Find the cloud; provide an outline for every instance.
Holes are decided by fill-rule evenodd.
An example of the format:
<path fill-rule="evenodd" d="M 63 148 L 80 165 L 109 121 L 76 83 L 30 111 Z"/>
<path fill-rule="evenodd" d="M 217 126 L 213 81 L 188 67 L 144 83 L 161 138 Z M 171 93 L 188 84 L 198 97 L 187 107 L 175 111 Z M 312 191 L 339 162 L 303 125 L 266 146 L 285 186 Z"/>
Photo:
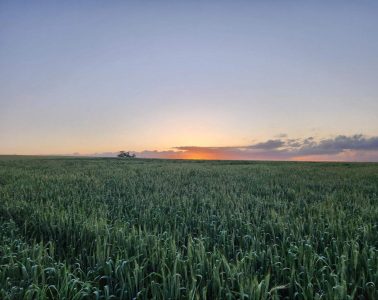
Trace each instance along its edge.
<path fill-rule="evenodd" d="M 321 140 L 320 142 L 316 143 L 315 142 L 303 144 L 303 146 L 299 148 L 299 153 L 303 155 L 324 154 L 336 154 L 348 150 L 363 150 L 367 151 L 378 150 L 378 137 L 372 137 L 368 138 L 360 134 L 351 136 L 340 135 L 334 138 Z"/>
<path fill-rule="evenodd" d="M 286 144 L 285 143 L 284 141 L 277 139 L 275 140 L 269 140 L 265 142 L 258 143 L 253 145 L 251 145 L 247 148 L 254 149 L 262 149 L 267 150 L 276 149 L 281 147 Z"/>
<path fill-rule="evenodd" d="M 243 146 L 209 147 L 191 146 L 184 146 L 174 147 L 169 151 L 142 151 L 140 157 L 169 158 L 215 159 L 238 160 L 308 160 L 363 161 L 378 161 L 378 137 L 367 137 L 361 134 L 357 134 L 351 136 L 339 135 L 335 137 L 331 138 L 316 140 L 313 136 L 302 138 L 285 138 L 270 140 Z"/>
<path fill-rule="evenodd" d="M 151 150 L 146 150 L 138 152 L 130 151 L 131 153 L 135 153 L 137 157 L 146 158 L 185 159 L 203 159 L 226 160 L 311 160 L 316 161 L 320 160 L 327 161 L 378 161 L 378 136 L 368 137 L 361 134 L 356 134 L 351 136 L 339 135 L 331 138 L 317 139 L 311 136 L 303 138 L 295 138 L 283 137 L 279 139 L 272 139 L 248 145 L 234 146 L 211 147 L 191 146 L 177 146 L 165 151 Z M 118 153 L 117 152 L 94 153 L 90 156 L 111 156 L 115 157 Z"/>
<path fill-rule="evenodd" d="M 281 133 L 275 136 L 277 138 L 285 138 L 289 136 L 285 133 Z"/>

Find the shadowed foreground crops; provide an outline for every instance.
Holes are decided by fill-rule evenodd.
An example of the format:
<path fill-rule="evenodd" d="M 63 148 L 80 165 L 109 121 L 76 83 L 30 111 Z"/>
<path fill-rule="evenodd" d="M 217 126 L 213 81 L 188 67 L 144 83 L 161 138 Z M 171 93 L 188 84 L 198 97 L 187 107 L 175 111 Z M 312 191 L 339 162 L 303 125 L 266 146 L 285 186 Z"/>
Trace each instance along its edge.
<path fill-rule="evenodd" d="M 0 161 L 0 299 L 275 299 L 378 299 L 378 164 L 275 163 L 237 162 L 191 162 L 146 160 L 2 157 Z"/>

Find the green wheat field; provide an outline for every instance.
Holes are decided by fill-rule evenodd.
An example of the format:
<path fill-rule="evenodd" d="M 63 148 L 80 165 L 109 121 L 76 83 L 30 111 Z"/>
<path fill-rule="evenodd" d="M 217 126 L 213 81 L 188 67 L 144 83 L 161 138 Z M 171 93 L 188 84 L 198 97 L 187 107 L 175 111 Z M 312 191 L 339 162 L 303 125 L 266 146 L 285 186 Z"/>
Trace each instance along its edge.
<path fill-rule="evenodd" d="M 378 299 L 378 163 L 330 163 L 190 161 L 96 158 L 28 157 L 2 156 L 0 160 L 0 299 Z"/>

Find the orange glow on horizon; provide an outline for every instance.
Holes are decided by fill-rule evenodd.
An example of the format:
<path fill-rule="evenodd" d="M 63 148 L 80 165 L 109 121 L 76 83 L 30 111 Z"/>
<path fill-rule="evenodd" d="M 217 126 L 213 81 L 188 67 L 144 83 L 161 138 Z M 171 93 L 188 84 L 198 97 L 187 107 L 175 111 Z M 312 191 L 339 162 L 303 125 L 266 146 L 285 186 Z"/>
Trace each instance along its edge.
<path fill-rule="evenodd" d="M 228 155 L 228 154 L 221 151 L 215 150 L 217 149 L 213 150 L 205 149 L 207 150 L 199 149 L 193 149 L 189 150 L 182 150 L 174 151 L 167 153 L 160 153 L 162 154 L 157 153 L 156 155 L 152 155 L 152 157 L 158 158 L 169 159 L 174 159 L 195 160 L 222 160 L 237 159 L 239 158 L 235 157 Z"/>
<path fill-rule="evenodd" d="M 182 153 L 182 159 L 195 160 L 213 160 L 222 159 L 220 156 L 213 153 L 205 152 L 189 152 Z M 225 159 L 224 157 L 223 159 Z"/>

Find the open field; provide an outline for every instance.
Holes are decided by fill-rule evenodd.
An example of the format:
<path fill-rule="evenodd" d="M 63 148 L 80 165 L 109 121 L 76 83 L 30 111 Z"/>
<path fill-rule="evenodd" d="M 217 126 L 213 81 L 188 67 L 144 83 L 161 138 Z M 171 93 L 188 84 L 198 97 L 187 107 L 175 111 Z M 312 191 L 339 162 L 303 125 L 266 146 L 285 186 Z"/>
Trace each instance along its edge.
<path fill-rule="evenodd" d="M 378 164 L 251 162 L 224 162 L 109 159 L 4 157 L 0 157 L 0 299 L 279 299 L 378 299 Z"/>

